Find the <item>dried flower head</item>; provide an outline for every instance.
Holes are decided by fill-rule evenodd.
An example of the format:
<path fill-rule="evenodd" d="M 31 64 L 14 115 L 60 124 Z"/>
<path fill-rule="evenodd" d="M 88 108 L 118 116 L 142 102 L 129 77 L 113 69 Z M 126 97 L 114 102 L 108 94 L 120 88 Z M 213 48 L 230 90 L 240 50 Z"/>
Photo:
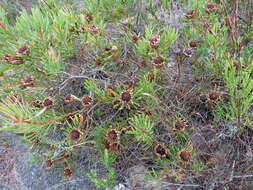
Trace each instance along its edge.
<path fill-rule="evenodd" d="M 209 92 L 207 95 L 207 99 L 211 102 L 217 102 L 218 101 L 220 97 L 220 93 L 216 92 Z"/>
<path fill-rule="evenodd" d="M 142 67 L 146 67 L 148 65 L 147 61 L 144 60 L 138 63 L 138 65 L 140 65 Z"/>
<path fill-rule="evenodd" d="M 75 96 L 71 94 L 69 94 L 65 96 L 64 100 L 66 103 L 70 103 L 74 101 Z"/>
<path fill-rule="evenodd" d="M 106 136 L 107 140 L 111 143 L 112 142 L 118 142 L 120 138 L 120 132 L 115 129 L 108 129 L 106 132 Z"/>
<path fill-rule="evenodd" d="M 189 47 L 192 48 L 196 48 L 198 46 L 199 42 L 200 41 L 194 40 L 190 40 L 188 44 Z"/>
<path fill-rule="evenodd" d="M 156 145 L 154 149 L 155 155 L 161 158 L 162 158 L 166 157 L 168 153 L 166 149 L 163 145 L 159 144 L 157 145 Z"/>
<path fill-rule="evenodd" d="M 69 159 L 72 155 L 71 152 L 65 152 L 60 156 L 65 159 Z"/>
<path fill-rule="evenodd" d="M 154 57 L 152 60 L 152 64 L 157 67 L 162 67 L 164 65 L 165 61 L 162 57 L 158 56 Z"/>
<path fill-rule="evenodd" d="M 17 55 L 29 55 L 30 51 L 29 52 L 29 47 L 26 45 L 25 45 L 21 46 L 21 47 L 17 49 L 16 54 Z"/>
<path fill-rule="evenodd" d="M 99 31 L 99 26 L 96 24 L 88 24 L 88 28 L 89 32 L 93 33 L 94 34 L 98 33 Z"/>
<path fill-rule="evenodd" d="M 134 34 L 130 36 L 132 37 L 131 38 L 134 43 L 137 43 L 138 42 L 140 38 L 139 35 L 135 34 Z"/>
<path fill-rule="evenodd" d="M 32 85 L 35 81 L 35 78 L 31 75 L 27 75 L 29 76 L 25 76 L 21 81 L 24 86 L 28 86 Z"/>
<path fill-rule="evenodd" d="M 8 59 L 8 63 L 15 65 L 25 64 L 24 63 L 24 62 L 22 58 L 16 56 L 12 56 Z"/>
<path fill-rule="evenodd" d="M 187 126 L 187 124 L 185 120 L 183 119 L 177 119 L 173 121 L 173 128 L 178 131 L 184 130 Z"/>
<path fill-rule="evenodd" d="M 134 85 L 134 81 L 127 81 L 127 87 L 130 88 L 134 88 L 135 84 Z"/>
<path fill-rule="evenodd" d="M 115 143 L 111 143 L 110 146 L 109 150 L 115 153 L 119 153 L 120 151 L 120 144 L 117 142 L 113 142 Z"/>
<path fill-rule="evenodd" d="M 44 167 L 47 169 L 52 168 L 53 164 L 53 160 L 49 159 L 50 160 L 46 160 L 44 164 Z"/>
<path fill-rule="evenodd" d="M 106 138 L 103 142 L 103 147 L 108 150 L 110 149 L 110 143 Z"/>
<path fill-rule="evenodd" d="M 84 106 L 91 106 L 93 104 L 93 100 L 91 96 L 87 95 L 86 95 L 82 97 L 81 102 L 83 105 Z"/>
<path fill-rule="evenodd" d="M 207 3 L 204 7 L 205 12 L 210 13 L 216 11 L 217 8 L 215 3 Z"/>
<path fill-rule="evenodd" d="M 49 98 L 45 98 L 43 102 L 43 106 L 47 108 L 51 108 L 53 106 L 53 102 L 52 98 L 48 97 Z"/>
<path fill-rule="evenodd" d="M 122 92 L 121 92 L 120 96 L 121 102 L 126 103 L 126 104 L 130 102 L 131 102 L 132 98 L 132 94 L 131 91 L 127 90 L 126 90 Z"/>
<path fill-rule="evenodd" d="M 41 100 L 37 99 L 33 102 L 32 106 L 33 105 L 35 107 L 41 107 L 43 103 Z"/>
<path fill-rule="evenodd" d="M 7 62 L 9 62 L 9 61 L 11 57 L 12 56 L 6 53 L 4 54 L 0 57 L 0 60 Z"/>
<path fill-rule="evenodd" d="M 178 155 L 179 155 L 180 160 L 183 162 L 190 162 L 191 160 L 191 153 L 185 150 L 181 150 Z"/>
<path fill-rule="evenodd" d="M 70 136 L 71 140 L 76 141 L 78 141 L 80 138 L 82 134 L 82 133 L 79 129 L 75 128 L 73 128 L 69 133 L 69 138 Z"/>
<path fill-rule="evenodd" d="M 160 44 L 160 37 L 156 35 L 154 36 L 152 36 L 149 41 L 149 45 L 153 48 L 158 48 Z"/>
<path fill-rule="evenodd" d="M 64 176 L 67 177 L 71 177 L 73 173 L 71 168 L 67 167 L 65 168 L 64 169 Z"/>
<path fill-rule="evenodd" d="M 8 95 L 7 98 L 8 99 L 12 101 L 14 103 L 15 103 L 21 100 L 21 99 L 18 95 L 17 93 L 12 93 Z"/>
<path fill-rule="evenodd" d="M 194 17 L 196 13 L 196 11 L 194 10 L 190 10 L 185 13 L 185 17 L 189 19 Z"/>
<path fill-rule="evenodd" d="M 89 13 L 84 13 L 79 16 L 83 19 L 84 19 L 89 22 L 93 20 L 94 16 L 93 14 Z"/>

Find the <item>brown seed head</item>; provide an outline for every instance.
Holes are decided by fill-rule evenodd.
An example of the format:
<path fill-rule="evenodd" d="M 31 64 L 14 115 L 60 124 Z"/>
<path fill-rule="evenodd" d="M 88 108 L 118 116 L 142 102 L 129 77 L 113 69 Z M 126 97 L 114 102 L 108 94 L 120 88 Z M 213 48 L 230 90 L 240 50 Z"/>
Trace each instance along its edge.
<path fill-rule="evenodd" d="M 184 130 L 187 126 L 186 122 L 182 119 L 176 119 L 178 120 L 174 120 L 173 123 L 173 128 L 176 130 L 181 131 L 179 130 Z"/>
<path fill-rule="evenodd" d="M 70 103 L 74 101 L 74 96 L 71 94 L 69 94 L 65 96 L 64 100 L 66 103 Z"/>
<path fill-rule="evenodd" d="M 162 57 L 158 56 L 156 58 L 155 56 L 152 60 L 152 64 L 157 67 L 162 67 L 164 65 L 165 61 Z"/>
<path fill-rule="evenodd" d="M 49 159 L 50 160 L 46 160 L 44 164 L 44 167 L 47 169 L 52 168 L 53 164 L 53 160 Z"/>
<path fill-rule="evenodd" d="M 65 152 L 60 156 L 63 158 L 68 159 L 72 156 L 71 152 Z"/>
<path fill-rule="evenodd" d="M 19 57 L 16 56 L 12 56 L 8 59 L 8 63 L 15 65 L 19 65 L 24 63 L 23 59 Z"/>
<path fill-rule="evenodd" d="M 127 87 L 130 88 L 134 88 L 134 84 L 135 86 L 134 81 L 127 81 Z"/>
<path fill-rule="evenodd" d="M 79 129 L 75 128 L 74 128 L 70 131 L 69 136 L 73 141 L 78 141 L 80 138 L 82 134 L 82 133 Z"/>
<path fill-rule="evenodd" d="M 189 47 L 192 48 L 196 48 L 198 46 L 199 42 L 196 40 L 190 40 L 188 44 Z"/>
<path fill-rule="evenodd" d="M 157 146 L 156 144 L 154 151 L 156 156 L 160 157 L 161 158 L 167 157 L 165 156 L 168 154 L 166 149 L 163 145 L 159 144 Z"/>
<path fill-rule="evenodd" d="M 185 13 L 185 17 L 189 19 L 193 18 L 195 16 L 196 12 L 195 10 L 190 10 Z"/>
<path fill-rule="evenodd" d="M 120 135 L 119 131 L 118 131 L 115 129 L 108 129 L 106 132 L 106 136 L 108 141 L 111 142 L 115 142 L 119 141 L 120 137 Z"/>
<path fill-rule="evenodd" d="M 120 144 L 116 142 L 112 143 L 111 142 L 109 150 L 115 153 L 119 153 L 120 151 Z"/>
<path fill-rule="evenodd" d="M 103 147 L 108 150 L 110 149 L 110 143 L 106 138 L 103 142 Z"/>
<path fill-rule="evenodd" d="M 99 26 L 96 24 L 88 24 L 88 28 L 89 32 L 93 33 L 94 34 L 98 33 L 99 31 Z"/>
<path fill-rule="evenodd" d="M 31 75 L 27 75 L 29 76 L 25 76 L 21 81 L 24 86 L 28 86 L 32 85 L 35 81 L 35 78 Z"/>
<path fill-rule="evenodd" d="M 181 161 L 185 162 L 189 162 L 191 159 L 191 153 L 185 150 L 181 150 L 179 153 L 179 158 L 180 156 Z"/>
<path fill-rule="evenodd" d="M 127 104 L 128 103 L 132 100 L 132 95 L 130 91 L 126 90 L 122 92 L 121 91 L 120 97 L 122 102 Z"/>
<path fill-rule="evenodd" d="M 93 20 L 94 16 L 93 14 L 89 13 L 84 13 L 79 16 L 89 22 Z"/>
<path fill-rule="evenodd" d="M 216 4 L 214 3 L 207 3 L 204 7 L 205 12 L 210 13 L 216 10 Z"/>
<path fill-rule="evenodd" d="M 141 61 L 139 64 L 140 66 L 145 67 L 149 64 L 145 61 Z"/>
<path fill-rule="evenodd" d="M 33 102 L 32 106 L 33 105 L 35 107 L 41 107 L 43 103 L 41 100 L 37 99 Z"/>
<path fill-rule="evenodd" d="M 3 54 L 0 58 L 0 60 L 7 62 L 9 62 L 11 58 L 12 57 L 8 54 L 7 53 Z"/>
<path fill-rule="evenodd" d="M 71 177 L 73 172 L 72 173 L 72 169 L 68 167 L 67 167 L 65 168 L 64 169 L 64 176 L 67 177 Z"/>
<path fill-rule="evenodd" d="M 91 96 L 87 95 L 86 95 L 82 97 L 81 102 L 83 105 L 83 106 L 88 107 L 86 106 L 91 106 L 93 104 L 93 100 Z"/>
<path fill-rule="evenodd" d="M 131 38 L 134 43 L 137 43 L 138 42 L 140 38 L 139 39 L 139 35 L 134 34 L 130 36 L 132 37 Z"/>
<path fill-rule="evenodd" d="M 208 100 L 212 102 L 217 102 L 219 100 L 220 94 L 221 93 L 215 92 L 209 92 L 207 95 Z"/>
<path fill-rule="evenodd" d="M 158 48 L 160 44 L 160 37 L 156 35 L 154 36 L 152 36 L 149 41 L 150 46 L 153 48 Z"/>
<path fill-rule="evenodd" d="M 30 51 L 29 52 L 29 47 L 26 45 L 21 46 L 18 50 L 17 48 L 16 55 L 29 55 Z"/>
<path fill-rule="evenodd" d="M 43 105 L 43 106 L 47 108 L 51 108 L 53 106 L 53 102 L 51 98 L 49 97 L 45 99 L 44 98 Z"/>

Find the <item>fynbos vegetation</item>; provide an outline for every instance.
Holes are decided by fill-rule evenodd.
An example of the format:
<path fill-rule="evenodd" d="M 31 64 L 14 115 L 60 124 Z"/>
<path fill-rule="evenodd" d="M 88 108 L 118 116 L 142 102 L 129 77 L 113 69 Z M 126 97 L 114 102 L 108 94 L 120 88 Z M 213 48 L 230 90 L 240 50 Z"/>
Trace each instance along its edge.
<path fill-rule="evenodd" d="M 253 157 L 252 140 L 253 136 L 252 119 L 253 81 L 252 76 L 253 56 L 252 5 L 251 1 L 227 0 L 191 0 L 178 3 L 181 9 L 175 8 L 174 2 L 169 0 L 85 0 L 78 9 L 69 1 L 41 0 L 37 6 L 28 11 L 24 10 L 14 16 L 10 16 L 10 8 L 7 3 L 0 4 L 0 116 L 1 125 L 0 131 L 11 131 L 20 135 L 31 144 L 33 150 L 38 149 L 38 160 L 47 169 L 54 170 L 54 165 L 61 166 L 64 177 L 73 177 L 78 164 L 75 159 L 82 149 L 89 148 L 95 154 L 99 154 L 99 158 L 109 173 L 101 178 L 95 170 L 85 171 L 89 179 L 99 188 L 105 187 L 112 188 L 117 184 L 117 178 L 126 178 L 127 169 L 139 165 L 147 166 L 146 180 L 162 181 L 161 189 L 170 189 L 171 187 L 205 189 L 229 189 L 232 185 L 239 189 L 249 189 L 253 187 Z M 128 184 L 132 190 L 135 184 Z M 144 182 L 141 188 L 145 189 Z"/>

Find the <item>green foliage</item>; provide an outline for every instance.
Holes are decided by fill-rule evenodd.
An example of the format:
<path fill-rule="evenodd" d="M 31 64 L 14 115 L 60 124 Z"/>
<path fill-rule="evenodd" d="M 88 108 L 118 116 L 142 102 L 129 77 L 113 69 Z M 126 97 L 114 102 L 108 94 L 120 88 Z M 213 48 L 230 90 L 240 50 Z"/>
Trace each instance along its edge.
<path fill-rule="evenodd" d="M 166 52 L 178 38 L 178 32 L 173 28 L 164 28 L 161 30 L 157 30 L 157 28 L 160 28 L 154 25 L 150 25 L 145 28 L 145 32 L 143 38 L 139 40 L 136 46 L 136 50 L 137 54 L 138 55 L 144 58 L 146 58 L 150 56 L 152 56 L 158 52 L 165 54 Z M 149 40 L 154 36 L 156 36 L 160 38 L 160 44 L 158 48 L 157 49 L 153 49 L 149 44 Z"/>
<path fill-rule="evenodd" d="M 91 182 L 93 182 L 95 184 L 97 188 L 108 187 L 106 188 L 112 189 L 115 184 L 115 172 L 112 168 L 111 170 L 109 170 L 107 178 L 101 179 L 97 176 L 97 174 L 95 170 L 91 170 L 87 175 Z"/>
<path fill-rule="evenodd" d="M 106 178 L 100 178 L 95 170 L 91 170 L 87 175 L 91 182 L 93 182 L 96 186 L 98 188 L 106 187 L 111 189 L 115 186 L 116 182 L 115 180 L 116 176 L 116 172 L 114 168 L 112 167 L 112 163 L 115 158 L 114 157 L 108 150 L 103 150 L 101 153 L 103 161 L 103 162 L 105 166 L 108 171 Z"/>
<path fill-rule="evenodd" d="M 188 11 L 193 11 L 193 16 L 185 16 L 176 29 L 171 23 L 172 15 L 162 19 L 161 12 L 175 14 L 173 1 L 163 0 L 159 1 L 115 0 L 87 0 L 77 9 L 72 1 L 41 0 L 38 5 L 28 11 L 24 10 L 10 17 L 13 8 L 4 3 L 0 3 L 0 116 L 1 124 L 0 131 L 9 131 L 24 135 L 24 139 L 30 142 L 34 152 L 32 161 L 43 162 L 47 159 L 60 163 L 64 167 L 71 167 L 80 164 L 74 162 L 75 156 L 79 154 L 79 149 L 88 146 L 96 153 L 105 167 L 107 171 L 107 176 L 101 176 L 98 171 L 92 170 L 86 176 L 99 188 L 112 188 L 116 183 L 116 170 L 123 171 L 137 162 L 148 166 L 151 179 L 163 179 L 165 174 L 171 173 L 170 178 L 179 183 L 182 178 L 187 178 L 186 172 L 191 170 L 191 176 L 211 166 L 201 160 L 199 154 L 200 150 L 194 145 L 195 124 L 200 123 L 204 127 L 210 123 L 218 130 L 221 122 L 236 122 L 242 133 L 251 122 L 251 116 L 248 112 L 253 100 L 252 61 L 252 31 L 247 19 L 236 18 L 236 22 L 228 19 L 237 11 L 234 2 L 214 3 L 214 10 L 207 10 L 206 4 L 214 1 L 200 0 L 187 1 L 191 6 Z M 188 121 L 186 126 L 174 126 L 174 120 L 184 118 Z M 179 154 L 184 149 L 190 158 L 185 161 Z M 54 103 L 49 107 L 44 101 L 48 97 Z M 212 91 L 217 91 L 213 98 L 209 96 Z M 199 97 L 203 94 L 207 98 L 206 102 Z M 202 116 L 200 121 L 191 116 Z M 179 4 L 187 2 L 182 0 Z M 123 166 L 120 162 L 127 163 Z"/>
<path fill-rule="evenodd" d="M 50 120 L 50 118 L 54 118 L 57 114 L 51 111 L 48 111 L 44 108 L 40 110 L 34 109 L 30 107 L 31 106 L 26 103 L 18 102 L 13 102 L 9 100 L 5 101 L 0 103 L 0 112 L 3 113 L 0 117 L 0 118 L 3 122 L 3 127 L 0 128 L 0 131 L 6 130 L 10 130 L 19 133 L 23 133 L 25 134 L 33 132 L 36 134 L 41 133 L 45 133 L 47 128 L 51 126 L 53 124 L 53 120 Z"/>
<path fill-rule="evenodd" d="M 131 131 L 130 131 L 126 133 L 130 134 L 134 135 L 137 140 L 141 142 L 148 143 L 148 144 L 152 143 L 153 128 L 153 124 L 152 124 L 150 119 L 146 115 L 142 114 L 138 114 L 140 115 L 135 115 L 133 118 L 133 122 L 132 120 L 131 125 L 135 128 Z"/>
<path fill-rule="evenodd" d="M 25 44 L 29 46 L 31 54 L 28 56 L 22 56 L 23 59 L 30 64 L 33 64 L 35 61 L 40 63 L 40 64 L 47 74 L 54 74 L 58 72 L 62 67 L 61 60 L 69 56 L 73 53 L 73 35 L 70 31 L 71 26 L 75 23 L 77 18 L 73 15 L 73 11 L 69 8 L 60 7 L 54 8 L 54 13 L 51 9 L 51 5 L 50 7 L 46 4 L 39 8 L 33 8 L 30 15 L 25 9 L 17 18 L 14 26 L 8 24 L 8 22 L 6 19 L 6 14 L 3 9 L 0 10 L 4 23 L 4 27 L 7 29 L 0 28 L 0 32 L 6 37 L 0 39 L 0 43 L 4 44 L 0 51 L 1 54 L 9 52 L 11 54 L 22 45 Z"/>
<path fill-rule="evenodd" d="M 253 89 L 253 79 L 251 78 L 252 70 L 252 65 L 247 66 L 246 68 L 242 68 L 243 63 L 244 65 L 244 60 L 241 59 L 239 68 L 236 69 L 236 68 L 233 63 L 227 64 L 225 68 L 224 77 L 226 85 L 226 89 L 227 87 L 230 98 L 229 96 L 229 102 L 228 107 L 226 107 L 227 112 L 227 116 L 230 120 L 237 119 L 237 123 L 240 127 L 243 123 L 249 114 L 248 110 L 253 101 L 253 97 L 252 93 Z"/>

